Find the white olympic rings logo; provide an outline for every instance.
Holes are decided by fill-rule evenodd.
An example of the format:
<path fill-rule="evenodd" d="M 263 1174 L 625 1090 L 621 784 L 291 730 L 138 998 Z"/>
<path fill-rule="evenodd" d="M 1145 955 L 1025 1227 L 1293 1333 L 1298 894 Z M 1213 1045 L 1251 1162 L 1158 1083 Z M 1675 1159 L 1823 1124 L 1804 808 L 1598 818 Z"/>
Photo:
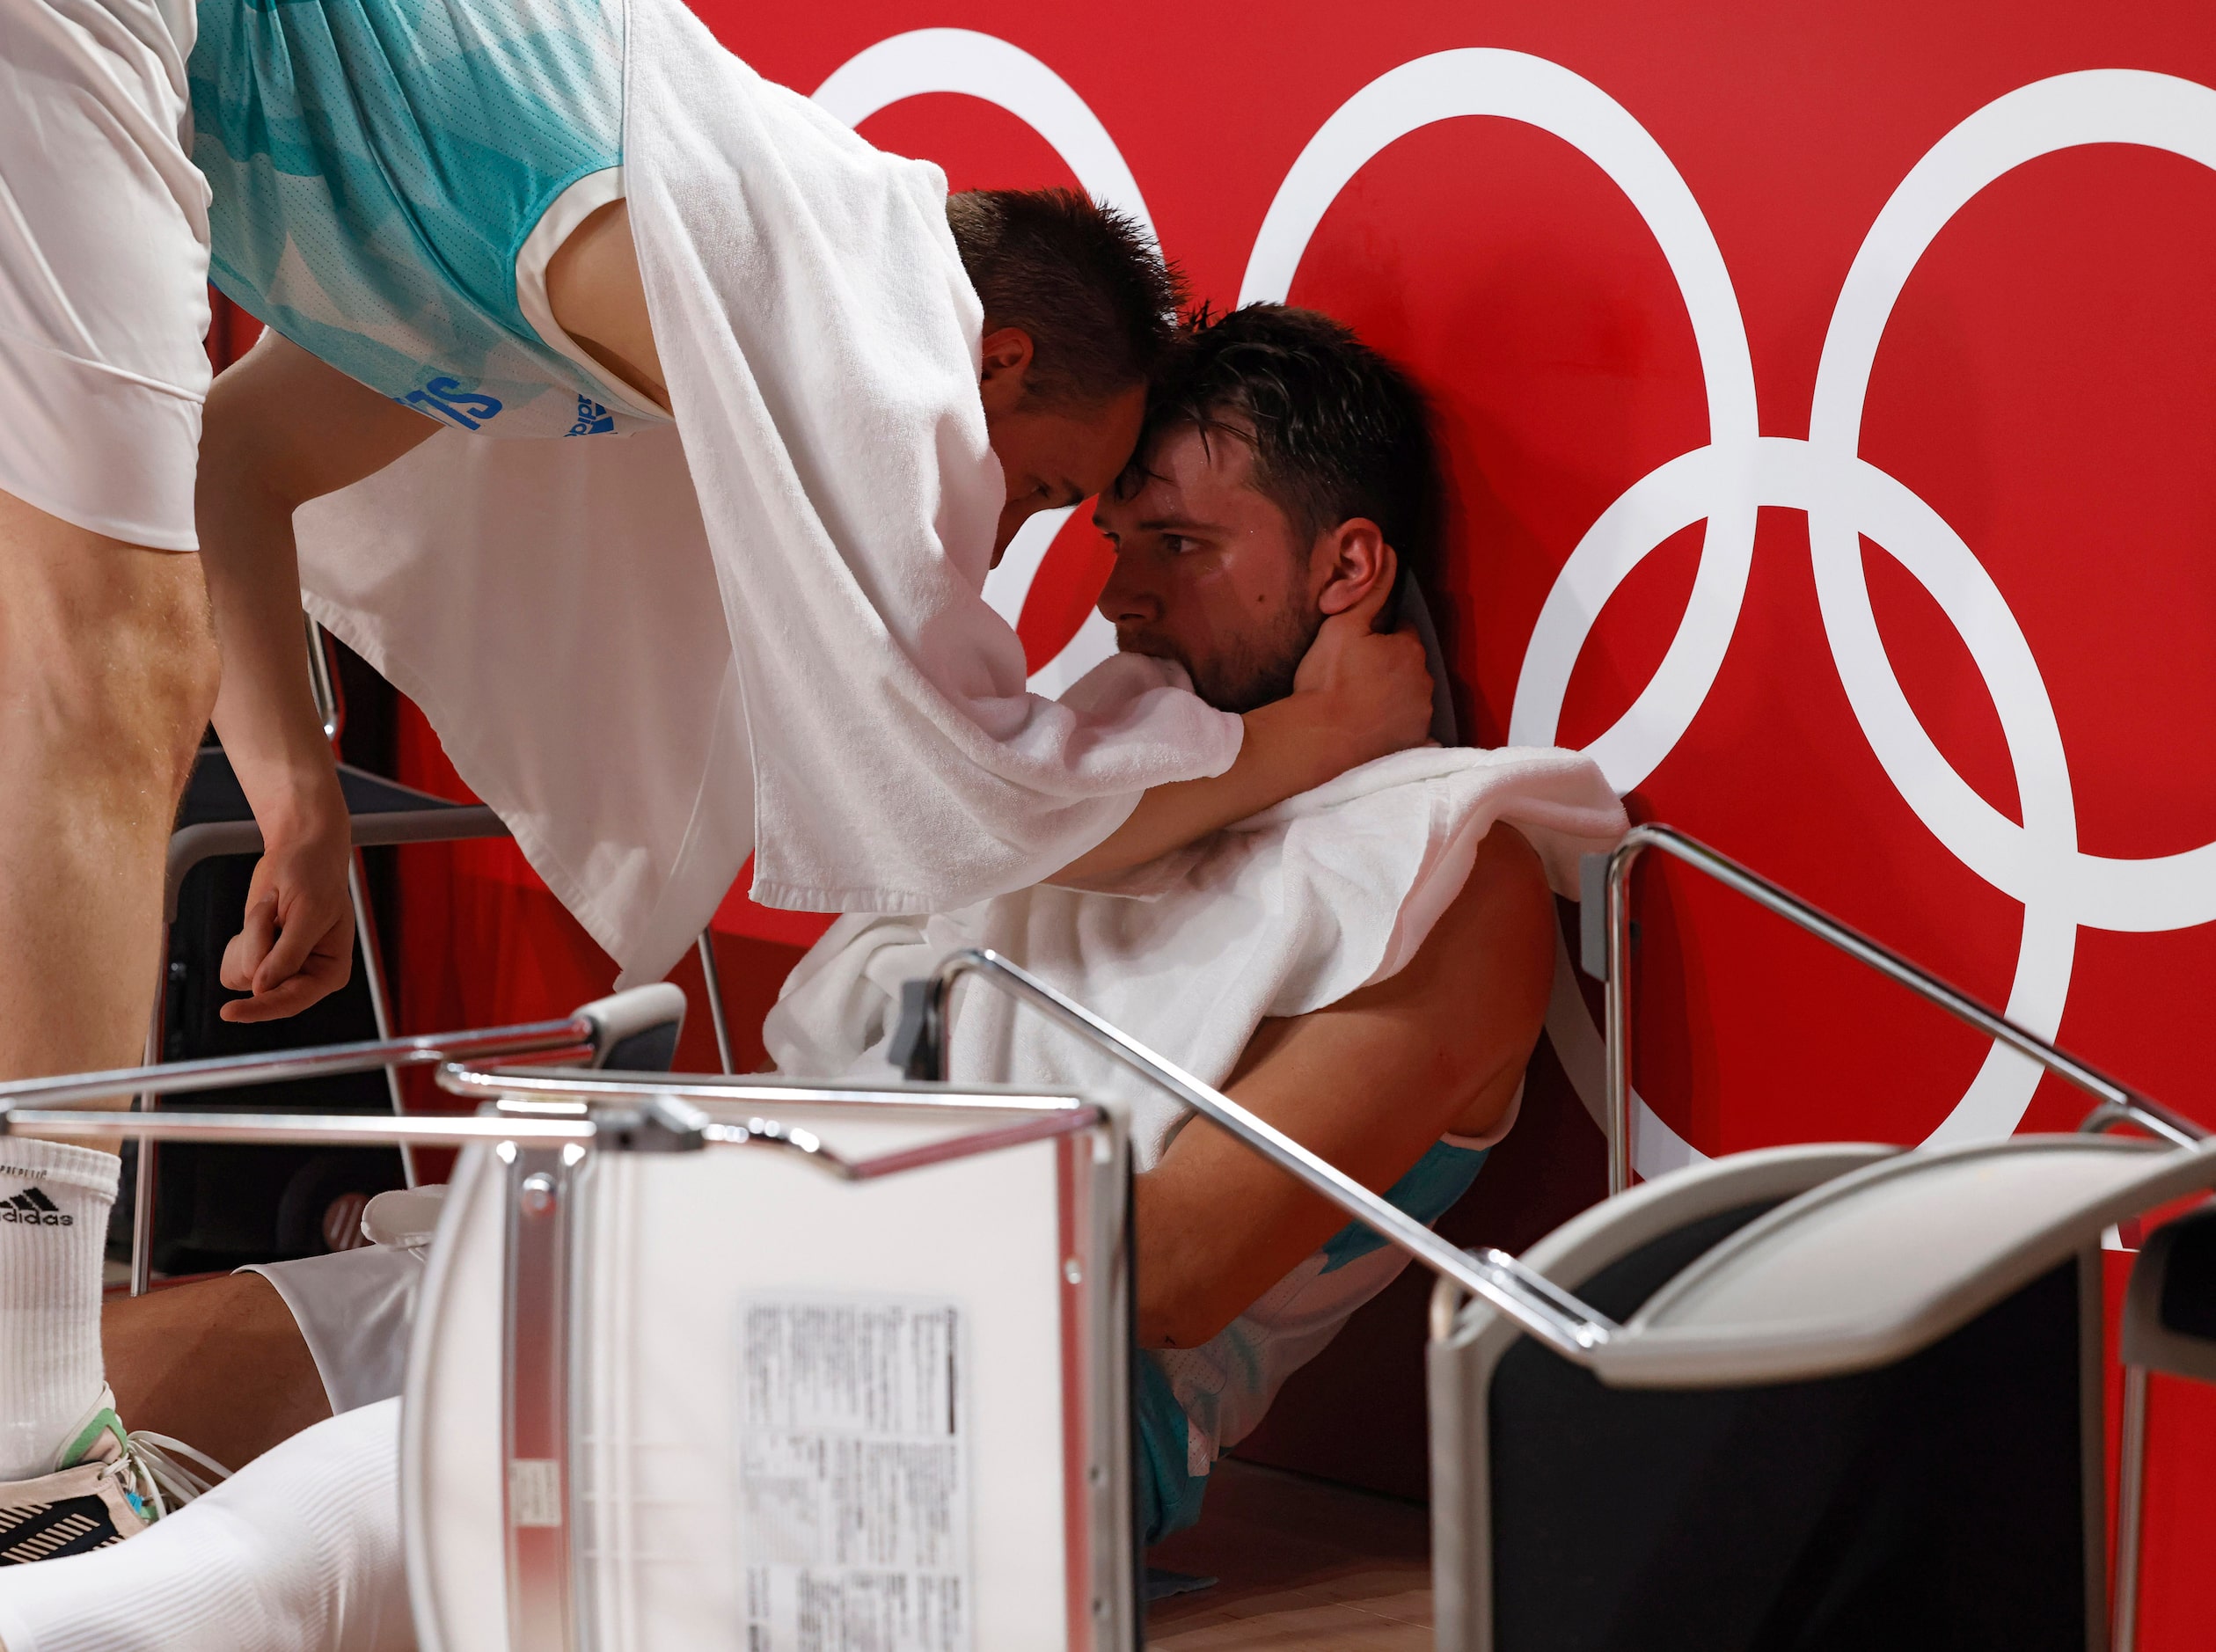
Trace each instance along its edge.
<path fill-rule="evenodd" d="M 2181 929 L 2216 919 L 2216 841 L 2171 856 L 2116 859 L 2080 851 L 2068 764 L 2044 678 L 2007 601 L 1971 549 L 1918 494 L 1858 456 L 1863 406 L 1878 345 L 1906 280 L 1942 229 L 1984 187 L 2033 157 L 2089 143 L 2123 143 L 2164 150 L 2216 169 L 2216 89 L 2141 70 L 2088 70 L 2041 80 L 1996 99 L 1947 133 L 1910 171 L 1869 230 L 1835 304 L 1820 358 L 1806 440 L 1760 435 L 1752 360 L 1736 293 L 1713 233 L 1682 176 L 1649 133 L 1605 91 L 1559 64 L 1519 52 L 1474 48 L 1432 54 L 1382 74 L 1335 110 L 1303 150 L 1264 216 L 1239 301 L 1283 300 L 1322 215 L 1358 170 L 1394 140 L 1439 121 L 1484 114 L 1522 121 L 1568 142 L 1607 173 L 1653 231 L 1686 303 L 1706 381 L 1710 439 L 1635 482 L 1587 530 L 1555 580 L 1526 647 L 1510 713 L 1511 743 L 1554 744 L 1572 666 L 1605 603 L 1643 558 L 1680 528 L 1708 523 L 1692 597 L 1664 660 L 1628 711 L 1587 749 L 1620 793 L 1649 776 L 1690 727 L 1722 666 L 1744 596 L 1760 506 L 1806 512 L 1822 623 L 1850 705 L 1881 765 L 1924 826 L 1966 866 L 2025 909 L 2007 1013 L 2050 1038 L 2060 1026 L 2080 925 L 2132 932 Z M 932 28 L 893 36 L 851 59 L 818 89 L 816 99 L 852 124 L 909 95 L 967 92 L 1014 113 L 1055 147 L 1086 190 L 1152 225 L 1135 179 L 1101 122 L 1050 68 L 1003 40 L 967 31 Z M 2021 826 L 1982 799 L 1949 764 L 1913 713 L 1886 656 L 1862 570 L 1861 536 L 1882 546 L 1925 587 L 1964 639 L 1999 713 L 2022 808 Z M 2035 1064 L 1995 1044 L 1932 1143 L 2005 1137 L 2019 1123 L 2040 1078 Z M 1547 1028 L 1566 1069 L 1591 1107 L 1599 1095 L 1600 1042 L 1566 968 L 1559 968 Z M 1054 513 L 1013 546 L 987 595 L 1012 620 L 1064 513 Z M 1700 1156 L 1639 1103 L 1636 1162 L 1649 1176 Z M 1114 645 L 1098 616 L 1036 682 L 1054 692 Z"/>

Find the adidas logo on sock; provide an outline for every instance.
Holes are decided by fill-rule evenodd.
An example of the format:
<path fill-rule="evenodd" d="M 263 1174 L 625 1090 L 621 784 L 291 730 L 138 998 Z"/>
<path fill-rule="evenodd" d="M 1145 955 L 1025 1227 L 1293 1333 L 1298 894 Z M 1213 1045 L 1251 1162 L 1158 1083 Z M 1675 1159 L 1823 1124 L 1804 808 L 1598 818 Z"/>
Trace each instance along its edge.
<path fill-rule="evenodd" d="M 11 1198 L 0 1202 L 0 1222 L 49 1226 L 73 1224 L 74 1217 L 62 1211 L 41 1189 L 34 1186 Z"/>

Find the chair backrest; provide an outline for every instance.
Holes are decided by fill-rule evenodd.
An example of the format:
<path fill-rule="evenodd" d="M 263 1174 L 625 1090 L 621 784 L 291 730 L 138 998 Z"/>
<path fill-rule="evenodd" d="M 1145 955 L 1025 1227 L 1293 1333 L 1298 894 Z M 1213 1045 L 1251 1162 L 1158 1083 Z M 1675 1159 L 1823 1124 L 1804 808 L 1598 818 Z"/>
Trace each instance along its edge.
<path fill-rule="evenodd" d="M 594 1027 L 595 1067 L 613 1071 L 640 1072 L 668 1071 L 674 1063 L 686 1010 L 686 999 L 682 989 L 666 981 L 634 988 L 581 1005 L 575 1012 Z"/>
<path fill-rule="evenodd" d="M 2106 1588 L 2099 1236 L 2106 1226 L 2216 1182 L 2216 1144 L 2179 1146 L 2078 1133 L 1876 1155 L 1766 1209 L 1719 1210 L 1728 1184 L 1669 1179 L 1581 1217 L 1582 1262 L 1615 1254 L 1573 1288 L 1620 1325 L 1579 1367 L 1519 1338 L 1483 1364 L 1484 1324 L 1445 1325 L 1433 1355 L 1435 1429 L 1453 1434 L 1452 1517 L 1478 1530 L 1456 1538 L 1452 1647 L 1518 1651 L 1927 1644 L 2078 1651 L 2102 1644 Z M 1605 1243 L 1620 1226 L 1636 1246 Z"/>
<path fill-rule="evenodd" d="M 404 1522 L 418 1639 L 426 1652 L 508 1652 L 508 1648 L 713 1648 L 804 1644 L 804 1624 L 851 1645 L 960 1645 L 981 1652 L 1124 1652 L 1136 1645 L 1129 1466 L 1125 1124 L 1059 1100 L 900 1086 L 873 1093 L 769 1078 L 670 1078 L 659 1090 L 737 1137 L 688 1151 L 524 1149 L 465 1153 L 437 1234 L 413 1327 L 402 1444 Z M 825 1173 L 829 1157 L 881 1164 L 855 1180 Z M 867 1626 L 905 1614 L 920 1634 L 890 1640 Z M 750 1132 L 777 1132 L 781 1150 L 737 1145 Z M 1053 1116 L 1083 1128 L 1022 1140 Z M 966 1142 L 965 1156 L 923 1161 Z"/>
<path fill-rule="evenodd" d="M 2205 1205 L 2157 1229 L 2145 1241 L 2132 1271 L 2124 1312 L 2121 1353 L 2124 1363 L 2216 1383 L 2216 1205 Z"/>
<path fill-rule="evenodd" d="M 1812 1187 L 1890 1156 L 1895 1149 L 1867 1144 L 1829 1144 L 1766 1150 L 1711 1160 L 1640 1186 L 1582 1213 L 1525 1253 L 1522 1261 L 1618 1320 L 1627 1319 L 1651 1294 L 1710 1247 L 1779 1204 Z M 1526 1341 L 1517 1327 L 1443 1280 L 1434 1292 L 1429 1363 L 1435 1614 L 1441 1652 L 1489 1652 L 1495 1645 L 1495 1563 L 1491 1391 L 1502 1359 Z"/>

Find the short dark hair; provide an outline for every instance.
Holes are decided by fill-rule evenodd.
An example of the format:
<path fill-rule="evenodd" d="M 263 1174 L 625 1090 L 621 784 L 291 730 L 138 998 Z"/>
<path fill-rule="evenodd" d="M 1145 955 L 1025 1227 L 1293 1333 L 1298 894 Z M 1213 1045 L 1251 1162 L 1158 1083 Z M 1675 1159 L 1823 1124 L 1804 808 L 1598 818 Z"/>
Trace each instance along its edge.
<path fill-rule="evenodd" d="M 1204 309 L 1194 316 L 1154 386 L 1137 454 L 1118 488 L 1126 496 L 1144 481 L 1145 458 L 1161 435 L 1181 426 L 1238 435 L 1252 446 L 1254 486 L 1282 509 L 1308 540 L 1357 516 L 1374 521 L 1421 588 L 1432 589 L 1438 562 L 1442 492 L 1437 449 L 1425 398 L 1405 373 L 1343 325 L 1315 311 L 1257 303 L 1211 319 Z"/>
<path fill-rule="evenodd" d="M 1096 405 L 1150 379 L 1177 337 L 1177 313 L 1185 297 L 1181 275 L 1165 260 L 1152 238 L 1128 216 L 1068 189 L 965 191 L 948 196 L 947 216 L 966 271 L 982 302 L 988 328 L 1015 327 L 1031 336 L 1035 352 L 1026 385 L 1031 397 L 1053 405 Z"/>

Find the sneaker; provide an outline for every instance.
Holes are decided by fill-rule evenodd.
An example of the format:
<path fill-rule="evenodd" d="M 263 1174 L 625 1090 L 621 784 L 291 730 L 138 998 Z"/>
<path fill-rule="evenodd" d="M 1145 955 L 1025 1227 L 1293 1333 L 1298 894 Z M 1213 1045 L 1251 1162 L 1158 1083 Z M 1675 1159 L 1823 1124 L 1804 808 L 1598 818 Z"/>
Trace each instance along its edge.
<path fill-rule="evenodd" d="M 88 1552 L 126 1539 L 229 1476 L 229 1470 L 181 1443 L 149 1431 L 128 1432 L 114 1410 L 112 1391 L 104 1388 L 99 1400 L 58 1453 L 54 1472 L 37 1479 L 0 1483 L 0 1566 L 27 1563 Z"/>

